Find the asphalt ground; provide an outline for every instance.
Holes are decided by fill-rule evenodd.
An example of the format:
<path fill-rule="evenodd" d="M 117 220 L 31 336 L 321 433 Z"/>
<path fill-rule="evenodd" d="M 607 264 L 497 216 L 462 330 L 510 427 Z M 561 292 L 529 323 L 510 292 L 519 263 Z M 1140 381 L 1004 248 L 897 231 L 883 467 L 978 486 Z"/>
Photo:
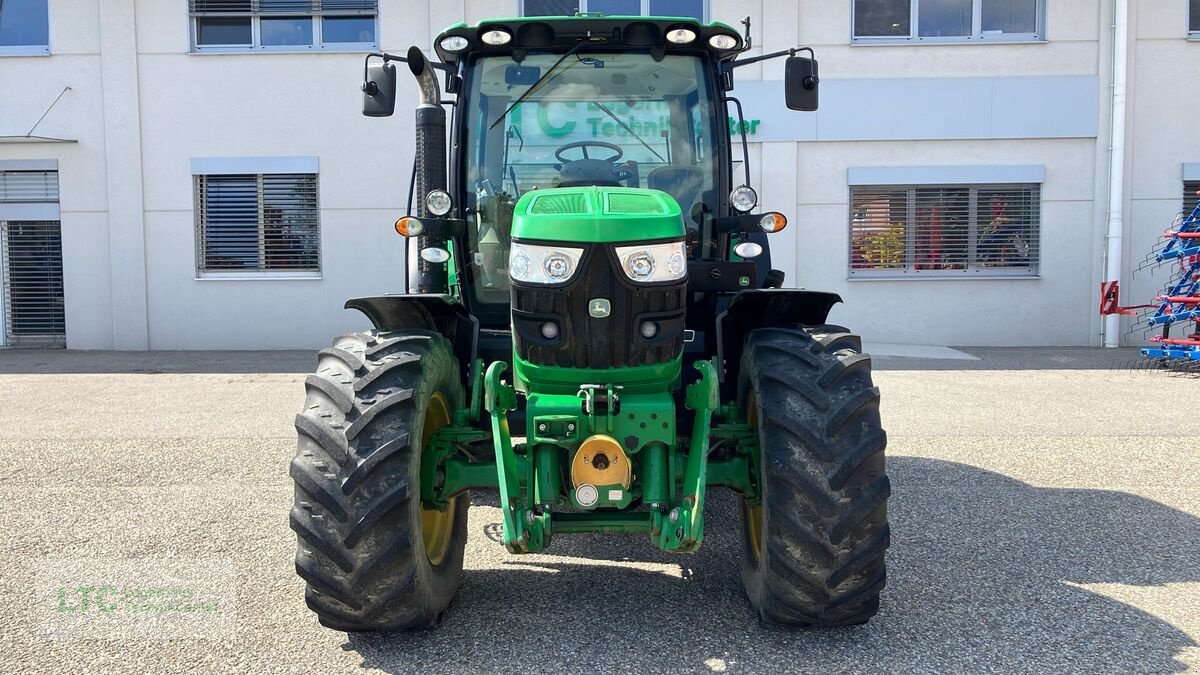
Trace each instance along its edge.
<path fill-rule="evenodd" d="M 300 352 L 126 353 L 0 350 L 0 505 L 0 671 L 267 672 L 385 671 L 446 673 L 873 672 L 1171 672 L 1200 668 L 1200 438 L 1193 414 L 1200 377 L 1141 370 L 1132 351 L 964 349 L 979 361 L 880 358 L 876 363 L 890 443 L 892 545 L 881 613 L 866 626 L 818 633 L 759 626 L 740 588 L 737 508 L 733 497 L 718 491 L 709 502 L 705 546 L 694 556 L 665 555 L 638 536 L 560 536 L 546 555 L 512 556 L 493 540 L 500 514 L 486 494 L 471 509 L 465 581 L 441 628 L 417 634 L 350 635 L 321 628 L 303 603 L 303 585 L 292 570 L 295 540 L 286 523 L 293 492 L 286 468 L 295 445 L 292 423 L 314 355 Z M 48 607 L 35 580 L 51 560 L 122 559 L 148 568 L 157 560 L 224 562 L 236 571 L 236 617 L 224 638 L 183 639 L 47 636 Z"/>

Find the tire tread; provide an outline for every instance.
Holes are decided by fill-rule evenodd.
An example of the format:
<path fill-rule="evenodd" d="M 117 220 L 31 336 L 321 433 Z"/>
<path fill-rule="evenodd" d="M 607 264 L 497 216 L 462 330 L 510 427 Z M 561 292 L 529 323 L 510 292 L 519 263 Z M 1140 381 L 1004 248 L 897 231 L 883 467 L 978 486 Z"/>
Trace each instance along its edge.
<path fill-rule="evenodd" d="M 884 560 L 890 541 L 886 507 L 891 488 L 885 470 L 886 435 L 879 421 L 879 391 L 871 382 L 870 356 L 861 353 L 861 340 L 843 327 L 830 325 L 799 329 L 772 328 L 753 330 L 748 337 L 739 375 L 739 398 L 744 407 L 752 390 L 756 395 L 763 473 L 764 549 L 759 557 L 749 550 L 748 538 L 744 536 L 743 577 L 746 591 L 762 622 L 822 628 L 866 623 L 877 611 L 886 579 Z"/>

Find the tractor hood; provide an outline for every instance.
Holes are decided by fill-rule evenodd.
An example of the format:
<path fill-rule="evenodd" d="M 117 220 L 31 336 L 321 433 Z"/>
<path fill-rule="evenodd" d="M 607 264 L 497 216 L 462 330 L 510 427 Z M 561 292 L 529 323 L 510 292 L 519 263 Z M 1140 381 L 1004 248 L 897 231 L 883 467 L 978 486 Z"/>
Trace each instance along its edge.
<path fill-rule="evenodd" d="M 683 238 L 685 232 L 680 207 L 670 195 L 660 190 L 611 187 L 570 187 L 535 190 L 525 193 L 514 207 L 512 233 L 513 239 L 587 243 L 609 243 Z"/>

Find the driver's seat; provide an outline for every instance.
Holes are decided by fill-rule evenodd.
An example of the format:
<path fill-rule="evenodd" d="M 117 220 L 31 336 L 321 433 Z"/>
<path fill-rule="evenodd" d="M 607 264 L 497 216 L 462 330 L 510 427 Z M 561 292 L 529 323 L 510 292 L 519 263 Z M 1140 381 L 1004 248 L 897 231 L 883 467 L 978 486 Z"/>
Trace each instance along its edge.
<path fill-rule="evenodd" d="M 612 161 L 598 159 L 579 159 L 565 162 L 559 170 L 559 178 L 558 187 L 600 186 L 621 187 L 617 171 Z"/>

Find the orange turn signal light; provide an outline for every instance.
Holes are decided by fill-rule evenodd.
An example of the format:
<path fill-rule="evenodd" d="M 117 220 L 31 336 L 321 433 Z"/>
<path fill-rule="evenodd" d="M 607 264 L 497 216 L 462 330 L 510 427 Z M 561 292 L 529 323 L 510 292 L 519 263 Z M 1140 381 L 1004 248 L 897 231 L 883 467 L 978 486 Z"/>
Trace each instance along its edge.
<path fill-rule="evenodd" d="M 764 232 L 771 233 L 775 233 L 783 230 L 787 224 L 787 220 L 785 216 L 778 212 L 770 212 L 763 215 L 759 222 L 759 226 Z"/>
<path fill-rule="evenodd" d="M 420 235 L 423 230 L 423 223 L 415 217 L 411 216 L 405 216 L 398 219 L 395 223 L 395 229 L 397 233 L 405 237 L 412 237 Z"/>

